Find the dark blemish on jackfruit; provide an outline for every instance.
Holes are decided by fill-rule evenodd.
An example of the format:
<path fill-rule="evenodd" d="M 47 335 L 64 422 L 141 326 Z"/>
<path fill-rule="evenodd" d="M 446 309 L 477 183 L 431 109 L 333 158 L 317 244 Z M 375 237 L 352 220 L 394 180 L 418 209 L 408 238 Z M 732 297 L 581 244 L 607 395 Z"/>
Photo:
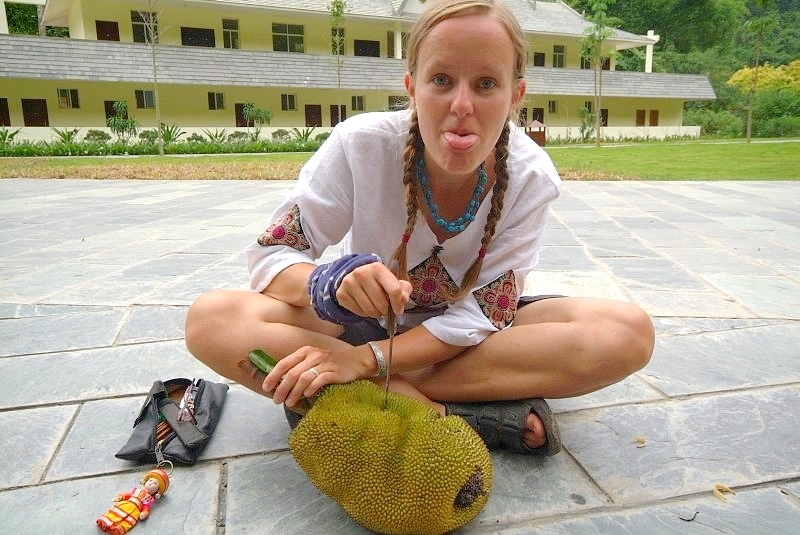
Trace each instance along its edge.
<path fill-rule="evenodd" d="M 483 476 L 481 467 L 476 465 L 475 470 L 470 476 L 467 481 L 461 488 L 454 501 L 454 505 L 459 508 L 469 507 L 476 499 L 484 493 L 483 488 Z"/>

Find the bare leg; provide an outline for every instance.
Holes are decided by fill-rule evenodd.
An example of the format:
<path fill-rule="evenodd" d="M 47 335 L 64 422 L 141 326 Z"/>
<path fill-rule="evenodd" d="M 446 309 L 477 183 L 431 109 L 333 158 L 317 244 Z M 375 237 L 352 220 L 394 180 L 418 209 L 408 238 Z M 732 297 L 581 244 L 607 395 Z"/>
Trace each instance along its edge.
<path fill-rule="evenodd" d="M 261 381 L 250 376 L 238 366 L 239 361 L 246 359 L 249 352 L 254 349 L 262 349 L 278 360 L 305 345 L 332 350 L 340 350 L 351 346 L 335 337 L 342 333 L 342 328 L 320 320 L 310 307 L 294 307 L 258 293 L 245 291 L 216 290 L 203 295 L 190 307 L 186 322 L 186 344 L 193 355 L 218 373 L 262 395 L 268 395 L 261 389 Z M 390 382 L 390 390 L 424 401 L 443 413 L 443 406 L 428 399 L 411 383 L 398 376 Z M 385 384 L 382 378 L 375 381 L 381 385 Z"/>
<path fill-rule="evenodd" d="M 636 306 L 617 301 L 583 298 L 560 298 L 540 301 L 527 305 L 518 312 L 513 326 L 493 334 L 480 344 L 437 366 L 405 375 L 407 379 L 433 400 L 462 401 L 507 400 L 534 397 L 560 398 L 585 394 L 617 382 L 645 366 L 651 357 L 654 346 L 654 330 L 650 318 Z M 531 413 L 522 437 L 528 446 L 534 448 L 545 443 L 545 429 L 539 417 Z"/>
<path fill-rule="evenodd" d="M 587 298 L 560 298 L 540 301 L 527 305 L 519 311 L 513 326 L 493 334 L 480 344 L 469 349 L 457 357 L 425 370 L 404 375 L 430 398 L 451 401 L 507 400 L 534 397 L 558 398 L 575 396 L 594 391 L 619 381 L 646 365 L 653 351 L 654 331 L 650 318 L 635 305 L 611 300 Z"/>
<path fill-rule="evenodd" d="M 565 397 L 583 394 L 613 384 L 644 366 L 652 353 L 654 341 L 653 327 L 649 317 L 637 307 L 621 302 L 597 299 L 561 298 L 531 303 L 518 312 L 514 326 L 491 335 L 482 343 L 439 365 L 391 379 L 392 390 L 427 402 L 443 415 L 445 406 L 435 401 L 482 401 L 536 397 Z M 201 296 L 189 310 L 186 329 L 187 346 L 195 356 L 219 373 L 263 395 L 260 382 L 247 375 L 237 365 L 251 349 L 262 348 L 277 358 L 282 358 L 304 345 L 334 350 L 348 347 L 347 343 L 335 338 L 342 332 L 340 327 L 321 321 L 311 309 L 294 307 L 254 292 L 216 291 Z M 538 417 L 531 413 L 523 438 L 530 447 L 539 447 L 545 440 L 544 428 Z"/>
<path fill-rule="evenodd" d="M 247 358 L 248 353 L 254 349 L 262 349 L 279 360 L 304 345 L 332 349 L 349 346 L 336 338 L 342 328 L 320 320 L 310 307 L 295 307 L 258 293 L 246 291 L 218 290 L 203 294 L 189 309 L 186 322 L 186 344 L 192 354 L 215 371 L 262 395 L 261 383 L 244 373 L 238 366 L 239 361 Z"/>

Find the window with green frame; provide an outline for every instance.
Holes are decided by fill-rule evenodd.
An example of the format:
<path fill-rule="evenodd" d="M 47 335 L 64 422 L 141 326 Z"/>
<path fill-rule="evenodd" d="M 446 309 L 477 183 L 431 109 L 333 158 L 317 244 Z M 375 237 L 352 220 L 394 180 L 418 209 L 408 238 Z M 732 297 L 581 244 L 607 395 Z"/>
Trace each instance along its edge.
<path fill-rule="evenodd" d="M 58 102 L 60 108 L 80 108 L 79 102 L 78 91 L 77 89 L 63 89 L 59 88 L 57 91 L 58 95 Z"/>
<path fill-rule="evenodd" d="M 272 23 L 273 49 L 275 51 L 301 53 L 305 53 L 304 40 L 304 25 L 297 25 L 277 23 Z"/>

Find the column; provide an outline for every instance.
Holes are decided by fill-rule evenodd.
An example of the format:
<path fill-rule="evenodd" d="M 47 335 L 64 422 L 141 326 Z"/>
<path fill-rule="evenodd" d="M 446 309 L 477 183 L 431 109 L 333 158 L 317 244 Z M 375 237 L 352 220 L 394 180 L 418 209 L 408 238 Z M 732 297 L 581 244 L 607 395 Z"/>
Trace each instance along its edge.
<path fill-rule="evenodd" d="M 654 44 L 657 43 L 660 38 L 660 36 L 654 34 L 654 30 L 648 30 L 647 36 L 654 39 L 651 43 L 646 46 L 645 73 L 651 73 L 652 71 L 653 62 Z"/>
<path fill-rule="evenodd" d="M 0 0 L 0 34 L 8 34 L 9 32 L 7 21 L 6 13 L 5 4 L 4 0 Z"/>

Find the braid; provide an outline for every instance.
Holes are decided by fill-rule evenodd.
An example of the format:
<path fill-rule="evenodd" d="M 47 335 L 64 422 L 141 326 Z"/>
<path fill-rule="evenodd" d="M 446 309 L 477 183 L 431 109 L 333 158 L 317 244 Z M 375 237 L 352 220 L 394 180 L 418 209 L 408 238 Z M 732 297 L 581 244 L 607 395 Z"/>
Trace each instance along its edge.
<path fill-rule="evenodd" d="M 448 296 L 449 301 L 457 301 L 470 292 L 481 271 L 484 256 L 493 238 L 503 207 L 504 195 L 508 185 L 509 177 L 507 164 L 510 129 L 506 123 L 495 147 L 495 182 L 493 188 L 491 208 L 486 222 L 478 256 L 463 277 L 461 287 L 454 295 Z"/>
<path fill-rule="evenodd" d="M 403 181 L 405 188 L 407 219 L 406 227 L 400 244 L 391 257 L 398 262 L 398 278 L 408 280 L 407 251 L 407 244 L 414 229 L 418 210 L 418 202 L 416 174 L 416 167 L 419 151 L 423 145 L 416 110 L 412 108 L 411 115 L 411 124 L 409 128 L 407 140 L 403 155 L 404 161 Z"/>

